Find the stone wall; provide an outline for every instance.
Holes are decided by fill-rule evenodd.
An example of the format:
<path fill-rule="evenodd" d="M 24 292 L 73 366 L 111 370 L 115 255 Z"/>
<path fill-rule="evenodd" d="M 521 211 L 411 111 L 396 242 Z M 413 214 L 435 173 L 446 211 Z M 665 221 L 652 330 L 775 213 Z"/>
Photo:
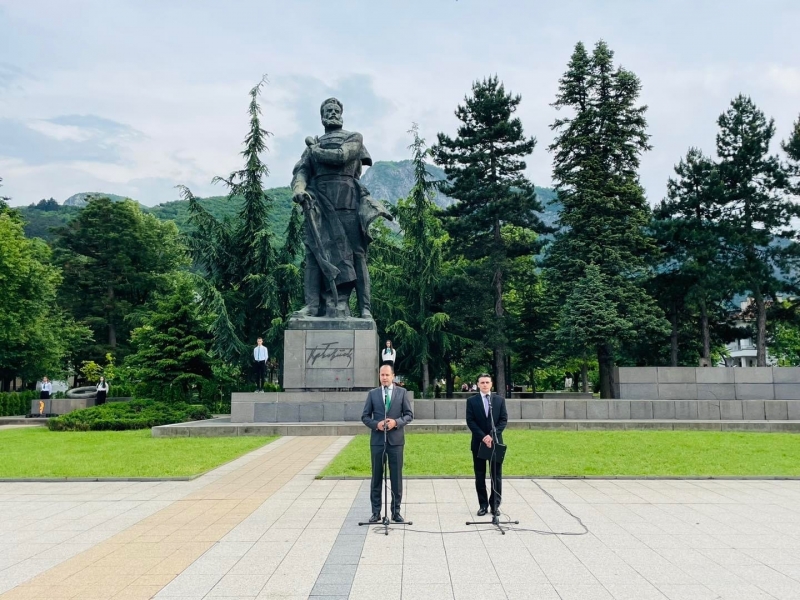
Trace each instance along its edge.
<path fill-rule="evenodd" d="M 360 421 L 366 398 L 366 392 L 325 392 L 282 392 L 258 393 L 232 393 L 231 423 L 264 423 L 325 422 Z M 412 401 L 414 392 L 407 391 Z"/>
<path fill-rule="evenodd" d="M 713 401 L 704 400 L 571 400 L 552 400 L 522 399 L 506 401 L 509 420 L 733 420 L 800 420 L 800 402 L 781 400 L 731 400 Z M 466 416 L 466 401 L 462 400 L 418 400 L 414 402 L 415 419 L 426 420 L 463 420 Z"/>
<path fill-rule="evenodd" d="M 623 400 L 696 400 L 743 401 L 800 400 L 800 368 L 786 367 L 751 367 L 747 368 L 699 367 L 620 367 L 616 370 L 615 385 L 616 397 Z"/>
<path fill-rule="evenodd" d="M 775 421 L 800 420 L 800 401 L 784 400 L 586 400 L 510 399 L 506 401 L 509 421 L 535 420 L 566 421 L 584 420 L 591 421 L 622 420 L 684 421 L 689 420 L 712 421 Z M 325 422 L 360 422 L 365 398 L 365 392 L 308 392 L 302 393 L 233 394 L 231 423 L 302 423 Z M 466 400 L 458 399 L 413 400 L 414 417 L 417 421 L 463 422 L 466 417 Z"/>

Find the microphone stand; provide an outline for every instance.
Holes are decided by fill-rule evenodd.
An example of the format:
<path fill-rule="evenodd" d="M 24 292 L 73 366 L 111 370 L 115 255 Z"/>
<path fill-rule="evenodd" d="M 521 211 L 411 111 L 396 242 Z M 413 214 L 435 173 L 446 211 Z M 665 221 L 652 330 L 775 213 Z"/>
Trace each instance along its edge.
<path fill-rule="evenodd" d="M 388 473 L 388 455 L 387 451 L 388 445 L 388 430 L 387 425 L 388 419 L 388 415 L 384 414 L 383 426 L 384 442 L 382 458 L 383 494 L 384 500 L 384 515 L 380 524 L 384 527 L 384 535 L 388 536 L 390 521 L 388 507 L 390 488 L 387 481 Z M 379 523 L 359 522 L 359 526 L 366 526 L 378 524 Z M 397 523 L 397 525 L 412 525 L 412 522 Z"/>
<path fill-rule="evenodd" d="M 496 427 L 493 417 L 492 400 L 492 396 L 490 396 L 488 404 L 489 410 L 489 418 L 491 426 L 492 448 L 492 454 L 489 460 L 490 487 L 493 500 L 492 507 L 492 517 L 491 521 L 467 521 L 466 525 L 490 524 L 496 527 L 504 536 L 507 530 L 502 526 L 505 524 L 519 524 L 519 521 L 510 521 L 512 520 L 501 521 L 497 507 L 498 499 L 498 495 L 495 489 L 495 479 L 493 471 L 496 466 L 495 456 L 496 446 L 498 442 Z"/>

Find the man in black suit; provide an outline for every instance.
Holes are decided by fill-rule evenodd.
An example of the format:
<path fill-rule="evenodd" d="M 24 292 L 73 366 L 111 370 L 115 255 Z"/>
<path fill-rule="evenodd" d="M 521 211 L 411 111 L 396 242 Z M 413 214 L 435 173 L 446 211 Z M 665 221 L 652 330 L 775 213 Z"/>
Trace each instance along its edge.
<path fill-rule="evenodd" d="M 472 433 L 471 447 L 475 477 L 475 482 L 479 505 L 478 516 L 484 516 L 491 505 L 492 514 L 496 514 L 502 499 L 502 465 L 494 461 L 490 461 L 491 465 L 492 493 L 491 498 L 487 498 L 486 477 L 486 460 L 478 457 L 478 449 L 482 443 L 491 448 L 494 443 L 503 443 L 502 433 L 506 426 L 508 417 L 504 398 L 496 394 L 492 394 L 492 377 L 487 374 L 481 374 L 478 379 L 478 385 L 480 393 L 467 399 L 466 419 L 467 425 Z M 490 414 L 493 418 L 497 437 L 493 440 Z"/>
<path fill-rule="evenodd" d="M 404 440 L 404 427 L 413 420 L 413 413 L 410 401 L 405 389 L 399 386 L 393 385 L 394 370 L 392 365 L 386 364 L 380 367 L 380 379 L 381 387 L 371 390 L 368 394 L 362 416 L 362 422 L 372 430 L 370 443 L 372 467 L 371 494 L 372 515 L 368 522 L 375 523 L 380 522 L 381 502 L 381 491 L 384 455 L 388 458 L 392 495 L 392 521 L 401 523 L 405 521 L 400 513 L 402 494 L 402 475 Z"/>

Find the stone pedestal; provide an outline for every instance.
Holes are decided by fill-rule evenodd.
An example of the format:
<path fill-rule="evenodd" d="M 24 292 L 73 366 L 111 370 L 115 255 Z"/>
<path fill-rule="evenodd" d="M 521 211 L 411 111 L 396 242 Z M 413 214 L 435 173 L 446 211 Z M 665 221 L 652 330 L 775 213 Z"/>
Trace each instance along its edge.
<path fill-rule="evenodd" d="M 321 318 L 291 318 L 285 333 L 284 343 L 283 386 L 287 392 L 300 391 L 365 391 L 378 386 L 379 343 L 376 325 L 372 319 L 348 318 Z"/>

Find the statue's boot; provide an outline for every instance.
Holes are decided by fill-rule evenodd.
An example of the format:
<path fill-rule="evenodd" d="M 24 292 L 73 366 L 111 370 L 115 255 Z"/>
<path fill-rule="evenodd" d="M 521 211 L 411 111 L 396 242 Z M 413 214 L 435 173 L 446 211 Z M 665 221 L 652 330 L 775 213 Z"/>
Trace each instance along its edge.
<path fill-rule="evenodd" d="M 299 318 L 318 317 L 320 306 L 321 276 L 317 261 L 312 252 L 307 247 L 306 250 L 304 276 L 304 293 L 306 305 L 302 308 L 292 315 Z"/>
<path fill-rule="evenodd" d="M 367 266 L 366 255 L 357 253 L 354 257 L 354 264 L 356 272 L 356 291 L 357 303 L 361 318 L 368 319 L 372 319 L 371 308 L 371 290 L 369 274 Z"/>
<path fill-rule="evenodd" d="M 319 304 L 309 304 L 298 310 L 293 313 L 293 317 L 304 318 L 313 317 L 317 317 L 319 312 Z"/>

